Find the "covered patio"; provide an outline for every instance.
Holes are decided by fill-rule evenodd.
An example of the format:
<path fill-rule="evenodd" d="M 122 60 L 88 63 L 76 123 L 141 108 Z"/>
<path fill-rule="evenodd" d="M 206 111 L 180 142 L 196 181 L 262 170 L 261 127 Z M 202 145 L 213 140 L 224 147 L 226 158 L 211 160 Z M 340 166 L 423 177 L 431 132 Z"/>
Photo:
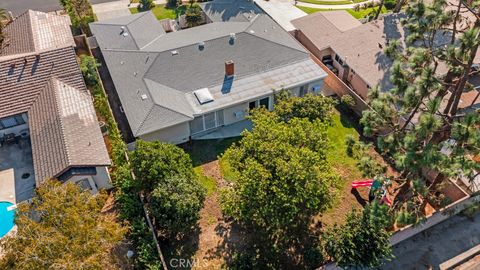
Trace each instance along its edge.
<path fill-rule="evenodd" d="M 6 201 L 15 204 L 32 198 L 34 193 L 35 185 L 36 187 L 35 181 L 31 145 L 29 137 L 25 138 L 21 138 L 15 143 L 0 145 L 0 201 Z"/>

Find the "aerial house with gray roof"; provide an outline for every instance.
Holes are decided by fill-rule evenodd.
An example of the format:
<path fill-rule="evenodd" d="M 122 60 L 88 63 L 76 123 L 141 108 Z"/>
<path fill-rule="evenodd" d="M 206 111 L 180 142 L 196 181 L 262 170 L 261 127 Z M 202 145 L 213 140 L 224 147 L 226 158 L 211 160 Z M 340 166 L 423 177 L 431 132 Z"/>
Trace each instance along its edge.
<path fill-rule="evenodd" d="M 29 10 L 8 23 L 5 27 L 6 41 L 0 53 L 0 201 L 20 202 L 31 198 L 34 188 L 47 179 L 54 178 L 63 182 L 70 181 L 80 184 L 84 188 L 94 190 L 110 187 L 108 171 L 110 161 L 97 119 L 91 96 L 85 85 L 76 57 L 74 48 L 75 44 L 70 29 L 70 18 Z"/>
<path fill-rule="evenodd" d="M 326 73 L 310 58 L 310 54 L 274 21 L 252 2 L 244 0 L 218 0 L 201 4 L 207 23 L 197 27 L 166 33 L 151 11 L 90 24 L 91 29 L 101 50 L 111 76 L 130 127 L 135 137 L 147 140 L 160 140 L 175 143 L 180 143 L 221 128 L 244 121 L 250 109 L 260 106 L 273 108 L 273 92 L 282 89 L 290 89 L 297 95 L 304 95 L 309 92 L 320 93 Z"/>

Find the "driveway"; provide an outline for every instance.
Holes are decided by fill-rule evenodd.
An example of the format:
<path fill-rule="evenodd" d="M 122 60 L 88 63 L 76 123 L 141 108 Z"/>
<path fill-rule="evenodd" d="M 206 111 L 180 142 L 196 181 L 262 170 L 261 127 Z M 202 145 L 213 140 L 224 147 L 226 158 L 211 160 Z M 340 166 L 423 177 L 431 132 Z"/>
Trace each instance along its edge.
<path fill-rule="evenodd" d="M 296 29 L 291 23 L 292 20 L 308 15 L 306 13 L 299 9 L 294 6 L 294 1 L 288 0 L 271 0 L 267 1 L 263 0 L 254 0 L 256 4 L 260 7 L 271 17 L 280 25 L 287 31 L 292 31 Z"/>
<path fill-rule="evenodd" d="M 0 0 L 0 8 L 10 11 L 16 16 L 17 16 L 29 9 L 34 10 L 48 12 L 54 11 L 63 9 L 59 3 L 59 0 Z M 90 0 L 92 5 L 102 3 L 113 1 L 111 0 Z"/>

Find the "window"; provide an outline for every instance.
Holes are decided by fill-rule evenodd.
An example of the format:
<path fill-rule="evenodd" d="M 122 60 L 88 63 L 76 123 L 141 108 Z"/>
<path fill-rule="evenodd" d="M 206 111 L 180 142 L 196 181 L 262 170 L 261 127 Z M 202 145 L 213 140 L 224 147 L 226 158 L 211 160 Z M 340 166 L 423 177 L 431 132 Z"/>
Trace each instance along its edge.
<path fill-rule="evenodd" d="M 338 54 L 335 54 L 335 60 L 341 65 L 343 65 L 343 61 Z"/>
<path fill-rule="evenodd" d="M 299 96 L 301 97 L 305 96 L 308 92 L 308 88 L 307 85 L 304 85 L 300 87 Z"/>
<path fill-rule="evenodd" d="M 80 186 L 81 189 L 85 191 L 90 190 L 92 190 L 92 185 L 91 187 L 89 180 L 87 178 L 83 178 L 85 179 L 82 179 L 76 182 L 77 185 Z"/>
<path fill-rule="evenodd" d="M 25 124 L 25 122 L 21 115 L 17 115 L 15 116 L 9 117 L 1 119 L 0 120 L 0 129 L 3 129 L 13 127 L 18 125 Z"/>
<path fill-rule="evenodd" d="M 200 133 L 200 132 L 219 127 L 220 126 L 224 125 L 224 121 L 223 110 L 219 110 L 219 111 L 209 113 L 199 116 L 195 117 L 191 122 L 190 120 L 190 133 L 193 134 Z"/>
<path fill-rule="evenodd" d="M 213 111 L 213 113 L 209 113 L 204 115 L 205 130 L 211 129 L 216 127 L 216 123 L 215 114 Z"/>
<path fill-rule="evenodd" d="M 262 107 L 262 106 L 266 108 L 267 109 L 269 109 L 269 97 L 265 97 L 267 98 L 260 99 L 259 102 L 259 106 Z"/>
<path fill-rule="evenodd" d="M 249 104 L 249 110 L 252 110 L 256 108 L 257 106 L 257 101 L 251 101 Z"/>

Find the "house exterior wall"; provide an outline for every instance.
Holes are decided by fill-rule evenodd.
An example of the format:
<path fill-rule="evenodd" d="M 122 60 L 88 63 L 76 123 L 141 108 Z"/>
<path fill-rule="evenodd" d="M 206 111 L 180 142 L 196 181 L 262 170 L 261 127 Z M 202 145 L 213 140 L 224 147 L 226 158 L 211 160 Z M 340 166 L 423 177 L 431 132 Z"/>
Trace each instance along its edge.
<path fill-rule="evenodd" d="M 244 103 L 240 104 L 227 108 L 224 109 L 224 125 L 228 125 L 244 120 L 245 118 L 248 114 L 249 109 L 248 105 L 248 101 Z M 242 113 L 241 117 L 236 117 L 235 114 L 237 112 L 242 112 Z"/>
<path fill-rule="evenodd" d="M 183 123 L 166 128 L 141 136 L 139 138 L 146 141 L 163 141 L 175 144 L 178 144 L 186 142 L 190 139 L 191 133 L 190 126 L 190 122 Z M 236 105 L 218 110 L 219 111 L 223 111 L 223 126 L 226 126 L 245 120 L 249 113 L 249 103 L 253 101 L 258 101 L 269 96 L 269 110 L 273 109 L 274 103 L 274 94 L 267 94 L 267 95 L 254 98 Z M 320 79 L 306 84 L 309 93 L 313 93 L 317 94 L 322 93 L 322 91 L 324 80 Z M 300 87 L 296 87 L 288 89 L 294 94 L 292 95 L 299 96 L 300 91 Z M 216 128 L 205 130 L 195 134 L 195 135 L 206 134 L 216 129 L 221 128 L 221 125 Z M 314 88 L 318 88 L 318 90 L 314 92 Z"/>
<path fill-rule="evenodd" d="M 333 62 L 333 66 L 338 69 L 338 78 L 342 78 L 344 74 L 345 68 L 338 63 L 335 59 L 335 52 L 331 48 L 327 48 L 321 49 L 317 48 L 314 43 L 313 43 L 299 30 L 297 30 L 294 35 L 296 39 L 316 57 L 320 60 L 326 55 L 330 55 L 334 61 Z M 352 73 L 351 68 L 347 77 L 348 79 L 346 83 L 358 94 L 364 99 L 368 96 L 368 89 L 369 91 L 368 85 L 361 77 Z M 332 75 L 334 73 L 328 73 Z"/>
<path fill-rule="evenodd" d="M 112 188 L 110 177 L 107 167 L 103 166 L 99 166 L 101 167 L 96 167 L 96 175 L 76 175 L 72 177 L 65 182 L 69 182 L 76 183 L 81 180 L 86 179 L 88 180 L 91 187 L 93 193 L 97 193 L 99 189 L 108 189 Z"/>
<path fill-rule="evenodd" d="M 356 74 L 354 74 L 350 71 L 348 79 L 347 84 L 350 84 L 351 88 L 364 99 L 366 99 L 368 95 L 368 91 L 369 89 L 366 82 Z"/>
<path fill-rule="evenodd" d="M 182 143 L 188 141 L 190 136 L 190 129 L 189 122 L 185 122 L 176 125 L 159 130 L 145 135 L 140 136 L 140 139 L 147 141 L 161 141 L 170 142 L 176 144 Z"/>

